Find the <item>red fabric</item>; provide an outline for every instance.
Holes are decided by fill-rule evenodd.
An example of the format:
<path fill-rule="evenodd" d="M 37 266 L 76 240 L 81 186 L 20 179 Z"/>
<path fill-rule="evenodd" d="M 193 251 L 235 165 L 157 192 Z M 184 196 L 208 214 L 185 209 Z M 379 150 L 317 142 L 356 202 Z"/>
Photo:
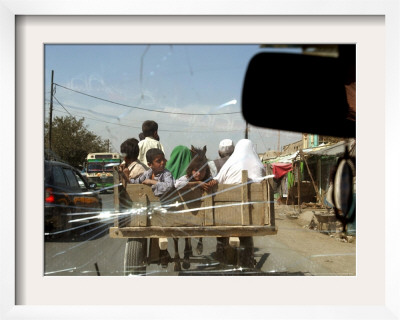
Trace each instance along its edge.
<path fill-rule="evenodd" d="M 278 179 L 286 174 L 288 173 L 286 172 L 292 171 L 292 164 L 290 163 L 273 163 L 272 166 L 273 170 L 273 174 L 274 174 L 276 179 Z"/>

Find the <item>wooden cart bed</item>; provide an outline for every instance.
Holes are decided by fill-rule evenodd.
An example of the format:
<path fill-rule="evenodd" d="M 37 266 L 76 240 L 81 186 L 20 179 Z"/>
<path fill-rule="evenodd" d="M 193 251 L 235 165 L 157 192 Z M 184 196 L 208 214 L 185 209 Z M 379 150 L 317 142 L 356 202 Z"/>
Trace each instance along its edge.
<path fill-rule="evenodd" d="M 237 185 L 221 184 L 214 187 L 212 191 L 206 193 L 199 188 L 192 190 L 175 190 L 161 200 L 153 194 L 151 187 L 140 184 L 128 184 L 126 189 L 119 185 L 118 173 L 114 173 L 114 202 L 116 212 L 120 212 L 114 220 L 114 227 L 110 228 L 110 238 L 164 238 L 168 237 L 179 238 L 195 237 L 260 236 L 278 233 L 275 222 L 272 185 L 266 180 L 259 183 L 247 183 L 247 171 L 242 171 L 242 183 Z"/>

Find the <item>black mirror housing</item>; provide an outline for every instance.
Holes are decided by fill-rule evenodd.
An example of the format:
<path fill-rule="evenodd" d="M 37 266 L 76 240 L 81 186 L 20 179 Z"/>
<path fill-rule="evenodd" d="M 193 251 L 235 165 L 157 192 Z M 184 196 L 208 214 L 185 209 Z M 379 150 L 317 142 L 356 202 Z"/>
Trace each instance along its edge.
<path fill-rule="evenodd" d="M 351 120 L 349 116 L 350 111 L 345 89 L 346 75 L 342 61 L 337 58 L 298 54 L 262 52 L 254 56 L 249 63 L 244 82 L 242 94 L 242 113 L 246 121 L 252 125 L 266 128 L 341 137 L 355 137 L 356 128 L 355 119 Z"/>

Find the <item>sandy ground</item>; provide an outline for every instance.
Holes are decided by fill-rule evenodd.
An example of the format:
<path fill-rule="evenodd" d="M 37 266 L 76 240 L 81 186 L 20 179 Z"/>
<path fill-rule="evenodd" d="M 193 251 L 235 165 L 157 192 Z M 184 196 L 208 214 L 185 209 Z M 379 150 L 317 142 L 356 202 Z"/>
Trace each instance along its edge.
<path fill-rule="evenodd" d="M 356 275 L 356 236 L 347 237 L 342 233 L 341 223 L 336 223 L 337 227 L 336 232 L 327 233 L 326 225 L 323 226 L 323 232 L 309 228 L 314 212 L 324 212 L 321 210 L 308 208 L 303 210 L 300 214 L 296 214 L 292 217 L 295 210 L 294 206 L 276 205 L 275 208 L 276 224 L 278 228 L 277 239 L 306 257 L 312 259 L 319 264 L 330 270 L 336 275 L 351 276 Z"/>

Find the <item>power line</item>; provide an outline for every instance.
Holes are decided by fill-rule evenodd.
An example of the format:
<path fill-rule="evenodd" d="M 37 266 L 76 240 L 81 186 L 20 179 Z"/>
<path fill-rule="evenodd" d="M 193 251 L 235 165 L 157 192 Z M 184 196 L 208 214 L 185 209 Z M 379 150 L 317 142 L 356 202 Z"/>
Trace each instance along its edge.
<path fill-rule="evenodd" d="M 259 129 L 257 127 L 256 129 L 259 135 L 264 146 L 265 150 L 267 150 L 267 147 L 264 142 L 263 137 L 262 137 Z"/>
<path fill-rule="evenodd" d="M 100 122 L 106 123 L 114 125 L 128 127 L 130 128 L 141 129 L 141 127 L 137 127 L 128 125 L 115 123 L 107 121 L 94 118 L 92 118 L 84 116 L 85 119 L 87 119 Z M 58 112 L 67 113 L 72 116 L 73 116 L 70 112 L 66 111 L 68 112 L 62 112 L 64 111 L 57 110 Z"/>
<path fill-rule="evenodd" d="M 57 98 L 53 95 L 53 97 L 61 106 L 71 117 L 73 115 L 61 104 Z"/>
<path fill-rule="evenodd" d="M 86 111 L 76 111 L 75 109 L 74 114 L 76 115 L 80 115 L 88 119 L 99 121 L 103 121 L 97 118 L 96 119 L 88 117 L 90 115 L 87 113 L 91 111 L 88 109 L 84 110 Z M 170 125 L 170 123 L 156 121 L 160 125 Z M 133 120 L 133 122 L 137 122 L 141 124 L 144 120 Z M 74 109 L 78 108 L 79 107 L 69 106 L 68 106 L 66 107 Z M 136 128 L 142 128 L 140 127 L 136 127 L 133 125 L 132 125 L 129 127 Z M 65 107 L 57 100 L 57 101 L 65 110 Z M 206 128 L 206 126 L 197 126 L 201 128 Z M 49 102 L 47 101 L 50 101 L 46 99 L 45 101 L 48 105 Z M 117 123 L 113 123 L 113 124 L 118 125 Z M 128 124 L 123 125 L 126 126 L 128 126 Z M 231 132 L 229 131 L 223 131 L 226 132 Z M 128 121 L 128 123 L 130 122 L 132 121 Z M 57 110 L 60 112 L 62 111 Z M 71 115 L 69 112 L 68 113 Z"/>
<path fill-rule="evenodd" d="M 203 113 L 189 113 L 171 112 L 158 110 L 154 110 L 138 107 L 128 105 L 109 100 L 91 95 L 82 92 L 63 86 L 56 83 L 53 85 L 58 86 L 67 90 L 73 91 L 73 92 L 90 97 L 96 99 L 110 103 L 126 107 L 131 108 L 142 110 L 150 112 L 164 113 L 169 114 L 189 115 L 191 116 L 196 115 L 203 116 L 218 115 L 237 114 L 242 112 L 238 112 L 218 113 L 211 113 L 207 114 Z"/>
<path fill-rule="evenodd" d="M 130 127 L 129 128 L 141 129 L 141 127 L 137 127 L 128 125 L 110 122 L 103 120 L 97 119 L 95 118 L 85 117 L 85 119 L 106 123 L 118 126 Z M 184 130 L 186 131 L 178 130 L 173 130 L 159 129 L 159 131 L 163 132 L 182 133 L 202 133 L 211 132 L 209 131 L 190 131 Z M 212 132 L 219 133 L 232 132 L 243 131 L 241 130 L 217 130 L 219 131 L 214 131 Z M 61 110 L 57 110 L 57 112 L 66 113 L 71 114 L 69 115 L 73 116 L 71 113 L 62 111 Z"/>
<path fill-rule="evenodd" d="M 57 100 L 58 103 L 66 110 L 68 114 L 72 116 L 77 115 L 84 117 L 87 119 L 93 120 L 101 122 L 109 123 L 111 124 L 124 126 L 134 128 L 141 129 L 141 127 L 139 127 L 132 125 L 126 124 L 128 123 L 122 124 L 118 123 L 110 122 L 96 118 L 92 118 L 84 111 L 74 111 L 74 115 L 73 115 L 65 109 L 65 107 Z M 217 132 L 227 132 L 240 131 L 238 130 L 233 130 L 231 131 L 228 130 L 224 131 L 214 131 Z M 162 129 L 159 131 L 163 131 L 176 132 L 172 130 Z M 199 126 L 199 128 L 203 128 L 205 129 L 210 127 L 208 126 Z M 74 109 L 75 107 L 68 106 L 68 108 L 70 108 Z M 178 131 L 181 132 L 189 132 L 187 131 Z M 162 124 L 162 122 L 158 122 L 158 124 Z M 57 110 L 58 112 L 62 112 L 63 111 Z M 200 132 L 206 132 L 204 131 L 197 131 Z M 191 126 L 188 127 L 191 128 Z"/>

